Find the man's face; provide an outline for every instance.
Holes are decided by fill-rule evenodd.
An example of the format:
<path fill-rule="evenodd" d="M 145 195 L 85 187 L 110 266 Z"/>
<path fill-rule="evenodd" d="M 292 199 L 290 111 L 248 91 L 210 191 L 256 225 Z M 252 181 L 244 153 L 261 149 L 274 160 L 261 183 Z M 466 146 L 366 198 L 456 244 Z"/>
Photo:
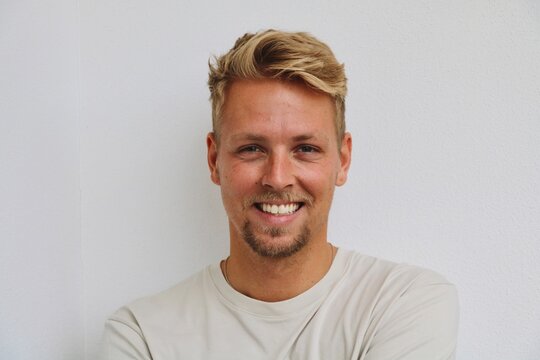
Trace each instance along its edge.
<path fill-rule="evenodd" d="M 221 119 L 219 142 L 212 133 L 208 137 L 208 159 L 213 182 L 221 186 L 222 199 L 229 219 L 231 241 L 244 241 L 259 255 L 269 257 L 283 257 L 293 254 L 311 241 L 326 242 L 328 216 L 335 186 L 345 184 L 351 153 L 351 137 L 346 133 L 340 147 L 337 142 L 334 120 L 334 104 L 329 96 L 310 90 L 304 84 L 265 79 L 261 80 L 241 80 L 233 82 L 227 91 Z"/>

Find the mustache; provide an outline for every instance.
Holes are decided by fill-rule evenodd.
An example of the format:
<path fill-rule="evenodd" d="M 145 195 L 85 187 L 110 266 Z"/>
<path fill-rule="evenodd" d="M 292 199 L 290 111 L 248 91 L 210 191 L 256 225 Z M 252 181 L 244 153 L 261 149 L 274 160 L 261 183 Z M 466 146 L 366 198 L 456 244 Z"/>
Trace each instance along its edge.
<path fill-rule="evenodd" d="M 311 206 L 314 200 L 312 196 L 305 194 L 290 192 L 279 192 L 267 191 L 260 194 L 254 195 L 248 198 L 244 202 L 244 207 L 247 208 L 257 203 L 262 203 L 272 201 L 279 201 L 294 202 L 298 203 L 299 202 L 304 203 L 309 206 Z"/>

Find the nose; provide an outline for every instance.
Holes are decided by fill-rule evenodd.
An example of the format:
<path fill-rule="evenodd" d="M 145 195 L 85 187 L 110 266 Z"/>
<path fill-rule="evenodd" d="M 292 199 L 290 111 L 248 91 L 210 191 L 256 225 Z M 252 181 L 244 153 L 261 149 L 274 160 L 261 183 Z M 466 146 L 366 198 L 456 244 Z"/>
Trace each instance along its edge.
<path fill-rule="evenodd" d="M 294 170 L 292 162 L 287 153 L 274 153 L 269 157 L 265 166 L 264 173 L 262 179 L 262 185 L 267 188 L 270 188 L 276 191 L 283 190 L 292 185 L 294 181 Z"/>

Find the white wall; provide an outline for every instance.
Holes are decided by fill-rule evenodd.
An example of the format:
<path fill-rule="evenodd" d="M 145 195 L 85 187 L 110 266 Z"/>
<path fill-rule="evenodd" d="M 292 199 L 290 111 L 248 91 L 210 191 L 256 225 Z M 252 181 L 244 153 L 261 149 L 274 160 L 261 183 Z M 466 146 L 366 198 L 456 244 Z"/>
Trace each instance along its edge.
<path fill-rule="evenodd" d="M 11 100 L 1 121 L 2 267 L 2 297 L 0 354 L 6 349 L 24 359 L 27 341 L 43 348 L 65 336 L 63 347 L 50 345 L 45 355 L 81 352 L 81 316 L 85 318 L 86 359 L 94 359 L 105 316 L 132 299 L 164 289 L 227 253 L 227 229 L 218 189 L 209 182 L 206 166 L 204 136 L 211 126 L 206 82 L 208 56 L 226 51 L 240 34 L 268 27 L 309 31 L 329 43 L 346 66 L 349 79 L 348 126 L 354 137 L 354 159 L 348 184 L 337 192 L 331 220 L 331 240 L 339 245 L 385 258 L 422 265 L 440 271 L 458 286 L 462 308 L 458 360 L 540 358 L 540 280 L 539 250 L 540 230 L 540 144 L 540 7 L 536 1 L 305 1 L 276 1 L 263 5 L 250 1 L 80 1 L 80 27 L 73 3 L 59 2 L 23 17 L 21 5 L 0 6 L 0 37 L 3 49 L 23 48 L 1 71 L 26 80 L 2 85 Z M 25 327 L 34 315 L 24 294 L 57 296 L 51 313 L 70 305 L 47 339 L 34 339 Z M 80 28 L 80 82 L 75 77 L 77 32 Z M 6 29 L 17 29 L 35 42 L 6 36 Z M 36 272 L 42 278 L 65 281 L 50 288 L 35 280 Z M 35 320 L 36 333 L 48 327 L 48 314 Z M 55 25 L 34 33 L 29 30 L 52 17 Z M 77 188 L 80 163 L 81 221 L 79 226 Z M 62 321 L 73 326 L 61 332 Z M 81 270 L 84 275 L 84 287 L 77 276 Z M 80 131 L 77 131 L 77 108 L 80 114 Z M 79 229 L 83 248 L 77 243 Z M 76 148 L 80 134 L 80 155 Z"/>
<path fill-rule="evenodd" d="M 77 104 L 78 79 L 78 9 L 74 1 L 57 0 L 48 2 L 34 1 L 0 2 L 0 358 L 12 360 L 35 360 L 82 359 L 84 355 L 83 296 L 80 226 L 79 166 Z"/>

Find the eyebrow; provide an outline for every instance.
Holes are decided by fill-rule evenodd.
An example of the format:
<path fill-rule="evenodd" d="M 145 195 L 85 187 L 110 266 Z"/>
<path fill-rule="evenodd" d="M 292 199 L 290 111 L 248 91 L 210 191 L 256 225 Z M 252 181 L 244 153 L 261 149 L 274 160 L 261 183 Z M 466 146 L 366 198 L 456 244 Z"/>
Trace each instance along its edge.
<path fill-rule="evenodd" d="M 296 143 L 297 142 L 305 141 L 314 139 L 318 139 L 320 138 L 313 134 L 303 134 L 293 137 L 293 139 Z M 324 137 L 320 140 L 326 140 L 326 137 Z"/>
<path fill-rule="evenodd" d="M 234 140 L 241 140 L 260 141 L 264 141 L 265 139 L 265 137 L 264 136 L 251 133 L 239 133 L 241 134 L 236 134 L 231 137 L 233 141 Z"/>
<path fill-rule="evenodd" d="M 236 134 L 232 136 L 232 140 L 245 140 L 261 142 L 266 140 L 266 136 L 252 133 L 239 133 L 241 134 Z M 314 139 L 316 140 L 321 139 L 319 140 L 327 142 L 330 140 L 325 136 L 321 137 L 315 136 L 317 135 L 310 133 L 306 133 L 308 134 L 303 134 L 292 137 L 294 142 L 300 142 Z"/>

